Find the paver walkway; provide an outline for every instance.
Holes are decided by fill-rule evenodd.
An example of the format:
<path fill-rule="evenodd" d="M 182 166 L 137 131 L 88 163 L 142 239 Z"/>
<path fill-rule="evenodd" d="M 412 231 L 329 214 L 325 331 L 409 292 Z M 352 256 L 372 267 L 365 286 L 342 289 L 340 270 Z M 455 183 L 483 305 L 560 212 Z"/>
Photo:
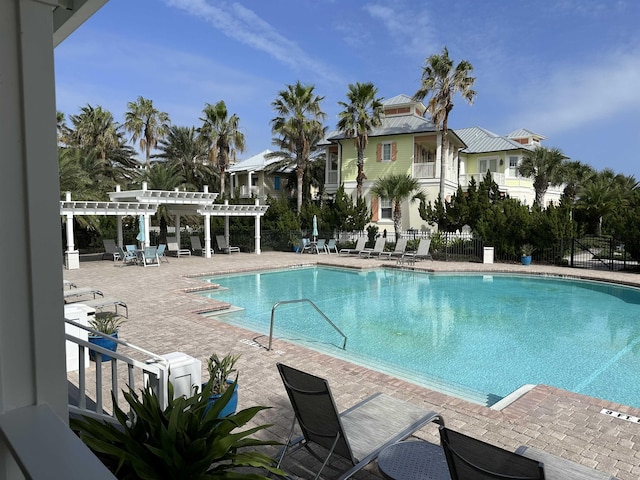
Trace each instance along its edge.
<path fill-rule="evenodd" d="M 231 352 L 242 354 L 239 362 L 240 408 L 259 404 L 273 407 L 257 416 L 258 423 L 273 423 L 267 435 L 283 442 L 291 424 L 292 412 L 275 366 L 276 362 L 283 362 L 326 378 L 330 382 L 339 410 L 343 409 L 373 393 L 381 391 L 441 413 L 449 427 L 512 451 L 522 444 L 532 446 L 616 476 L 623 480 L 640 479 L 640 424 L 602 414 L 603 407 L 640 418 L 640 409 L 633 408 L 579 395 L 547 386 L 538 386 L 500 412 L 420 387 L 377 372 L 275 339 L 272 352 L 261 348 L 269 340 L 254 333 L 207 318 L 194 312 L 218 308 L 215 303 L 186 291 L 203 286 L 194 274 L 221 273 L 320 263 L 361 268 L 396 265 L 394 261 L 274 252 L 264 252 L 260 255 L 241 253 L 229 255 L 216 254 L 210 259 L 199 257 L 172 258 L 158 268 L 149 269 L 133 266 L 121 267 L 109 261 L 81 262 L 79 270 L 64 271 L 64 278 L 73 282 L 79 287 L 94 287 L 126 302 L 129 308 L 129 321 L 122 326 L 120 336 L 131 343 L 159 354 L 180 351 L 202 360 L 204 379 L 207 358 L 213 352 L 220 354 Z M 536 273 L 599 279 L 640 286 L 640 274 L 592 271 L 558 267 L 421 261 L 414 267 L 434 271 L 478 271 Z M 284 466 L 303 479 L 309 477 L 306 464 L 308 455 L 300 455 Z M 419 438 L 437 442 L 437 428 L 433 424 L 416 433 Z M 379 478 L 375 463 L 354 478 Z"/>

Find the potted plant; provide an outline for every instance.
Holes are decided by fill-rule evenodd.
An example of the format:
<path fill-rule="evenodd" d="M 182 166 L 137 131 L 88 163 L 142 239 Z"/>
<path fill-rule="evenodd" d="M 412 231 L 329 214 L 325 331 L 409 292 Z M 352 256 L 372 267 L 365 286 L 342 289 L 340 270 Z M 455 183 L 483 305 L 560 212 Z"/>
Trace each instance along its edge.
<path fill-rule="evenodd" d="M 522 245 L 521 250 L 521 263 L 524 265 L 530 265 L 531 263 L 532 258 L 532 254 L 535 250 L 535 249 L 532 244 L 527 243 Z"/>
<path fill-rule="evenodd" d="M 118 332 L 120 325 L 126 320 L 115 312 L 97 312 L 89 322 L 88 326 L 104 335 L 95 335 L 90 332 L 88 336 L 89 342 L 96 345 L 115 352 L 117 348 L 117 342 L 112 339 L 118 337 Z M 96 361 L 97 353 L 94 349 L 89 349 L 90 360 Z M 110 361 L 112 357 L 102 353 L 102 362 Z"/>
<path fill-rule="evenodd" d="M 219 357 L 216 353 L 213 353 L 208 360 L 208 365 L 209 381 L 202 387 L 204 392 L 206 386 L 210 386 L 210 390 L 211 394 L 209 398 L 210 404 L 215 403 L 227 390 L 233 386 L 233 392 L 230 399 L 225 407 L 221 412 L 220 415 L 225 417 L 233 414 L 236 412 L 238 400 L 237 370 L 235 366 L 240 356 L 229 353 L 223 357 Z M 232 373 L 236 373 L 235 378 L 231 378 Z"/>
<path fill-rule="evenodd" d="M 117 423 L 108 422 L 86 416 L 69 420 L 71 427 L 83 441 L 119 479 L 171 479 L 182 478 L 196 480 L 219 478 L 252 479 L 265 479 L 271 478 L 255 472 L 255 469 L 282 476 L 286 473 L 274 467 L 275 461 L 265 453 L 258 451 L 256 447 L 279 445 L 277 441 L 256 439 L 251 435 L 271 425 L 256 425 L 252 420 L 256 414 L 269 407 L 256 406 L 245 409 L 224 419 L 219 413 L 231 398 L 232 389 L 228 389 L 212 409 L 209 403 L 210 383 L 199 393 L 197 387 L 191 397 L 173 396 L 173 386 L 169 383 L 169 405 L 163 409 L 154 389 L 148 386 L 138 393 L 130 388 L 122 392 L 131 412 L 127 414 L 114 402 L 114 416 Z M 239 430 L 251 422 L 251 428 Z"/>

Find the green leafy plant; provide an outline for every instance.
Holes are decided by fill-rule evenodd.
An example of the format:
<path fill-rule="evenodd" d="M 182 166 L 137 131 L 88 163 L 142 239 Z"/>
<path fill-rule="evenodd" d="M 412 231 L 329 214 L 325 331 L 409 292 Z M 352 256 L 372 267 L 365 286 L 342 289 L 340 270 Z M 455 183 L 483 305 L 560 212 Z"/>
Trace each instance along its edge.
<path fill-rule="evenodd" d="M 521 255 L 524 256 L 531 256 L 535 249 L 532 244 L 526 243 L 521 246 Z"/>
<path fill-rule="evenodd" d="M 97 312 L 91 320 L 89 320 L 89 325 L 91 328 L 107 335 L 111 335 L 117 332 L 119 328 L 125 321 L 125 318 L 113 312 Z"/>
<path fill-rule="evenodd" d="M 211 381 L 199 392 L 196 386 L 191 397 L 179 396 L 173 399 L 173 387 L 169 384 L 168 398 L 172 398 L 167 407 L 163 410 L 155 393 L 149 386 L 138 394 L 130 388 L 128 392 L 123 392 L 131 411 L 131 418 L 113 402 L 118 425 L 88 417 L 70 420 L 71 427 L 78 432 L 81 438 L 115 474 L 120 479 L 139 479 L 158 480 L 184 478 L 192 480 L 225 478 L 242 479 L 264 479 L 269 478 L 256 473 L 247 473 L 247 468 L 265 470 L 277 475 L 285 475 L 282 471 L 274 467 L 275 461 L 270 457 L 251 448 L 280 444 L 275 441 L 250 438 L 255 433 L 272 425 L 262 425 L 236 432 L 250 422 L 257 413 L 270 407 L 258 406 L 248 408 L 228 417 L 219 417 L 220 413 L 232 396 L 233 388 L 228 389 L 214 405 L 209 406 L 208 401 L 211 391 Z"/>
<path fill-rule="evenodd" d="M 209 384 L 211 384 L 211 393 L 215 395 L 224 393 L 230 385 L 228 381 L 233 373 L 236 373 L 236 382 L 237 380 L 237 370 L 235 366 L 241 355 L 236 355 L 228 354 L 221 358 L 217 354 L 213 353 L 210 357 L 208 361 Z"/>

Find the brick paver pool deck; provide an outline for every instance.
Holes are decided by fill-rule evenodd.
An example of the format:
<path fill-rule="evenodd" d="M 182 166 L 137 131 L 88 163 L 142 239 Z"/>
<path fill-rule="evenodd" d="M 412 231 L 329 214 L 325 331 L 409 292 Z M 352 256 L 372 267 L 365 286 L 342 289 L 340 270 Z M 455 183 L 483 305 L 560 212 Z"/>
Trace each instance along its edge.
<path fill-rule="evenodd" d="M 340 257 L 336 255 L 313 255 L 276 252 L 264 252 L 260 255 L 245 253 L 217 254 L 208 259 L 196 256 L 170 259 L 159 268 L 130 266 L 122 267 L 110 261 L 82 261 L 79 270 L 64 270 L 64 277 L 82 287 L 96 287 L 109 296 L 124 300 L 129 308 L 129 320 L 120 329 L 120 336 L 133 344 L 159 354 L 180 351 L 202 360 L 205 379 L 206 360 L 213 351 L 219 354 L 230 352 L 242 354 L 239 362 L 240 408 L 256 405 L 271 406 L 256 418 L 257 422 L 273 424 L 267 436 L 283 442 L 291 425 L 292 411 L 275 365 L 282 362 L 328 379 L 340 411 L 375 392 L 381 391 L 440 413 L 449 427 L 512 451 L 521 445 L 532 446 L 626 480 L 640 478 L 640 423 L 601 414 L 603 408 L 640 418 L 640 409 L 580 395 L 540 384 L 502 410 L 498 411 L 418 386 L 369 369 L 275 339 L 272 352 L 260 347 L 269 341 L 263 336 L 194 313 L 217 308 L 214 302 L 187 292 L 202 285 L 196 275 L 222 273 L 312 264 L 322 264 L 360 268 L 397 265 L 394 261 Z M 532 265 L 488 264 L 423 261 L 415 264 L 416 269 L 441 272 L 506 272 L 547 274 L 604 280 L 640 286 L 640 275 L 636 274 Z M 308 478 L 307 463 L 309 455 L 294 456 L 283 466 L 301 478 Z M 417 438 L 438 442 L 437 429 L 434 423 L 417 432 Z M 353 478 L 379 478 L 375 463 Z M 290 299 L 283 291 L 283 300 Z"/>

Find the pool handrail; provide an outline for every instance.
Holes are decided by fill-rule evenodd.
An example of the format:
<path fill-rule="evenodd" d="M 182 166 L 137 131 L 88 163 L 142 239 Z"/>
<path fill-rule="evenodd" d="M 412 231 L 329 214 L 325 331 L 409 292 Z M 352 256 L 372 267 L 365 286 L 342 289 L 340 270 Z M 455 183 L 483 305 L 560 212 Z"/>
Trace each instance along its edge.
<path fill-rule="evenodd" d="M 303 298 L 305 299 L 286 300 L 275 303 L 272 308 L 271 313 L 270 325 L 269 342 L 267 350 L 270 351 L 272 346 L 273 331 L 274 323 L 274 317 L 275 311 L 277 307 L 284 304 L 301 303 L 305 302 L 310 304 L 344 339 L 342 349 L 346 350 L 347 337 L 315 304 L 309 299 Z"/>

